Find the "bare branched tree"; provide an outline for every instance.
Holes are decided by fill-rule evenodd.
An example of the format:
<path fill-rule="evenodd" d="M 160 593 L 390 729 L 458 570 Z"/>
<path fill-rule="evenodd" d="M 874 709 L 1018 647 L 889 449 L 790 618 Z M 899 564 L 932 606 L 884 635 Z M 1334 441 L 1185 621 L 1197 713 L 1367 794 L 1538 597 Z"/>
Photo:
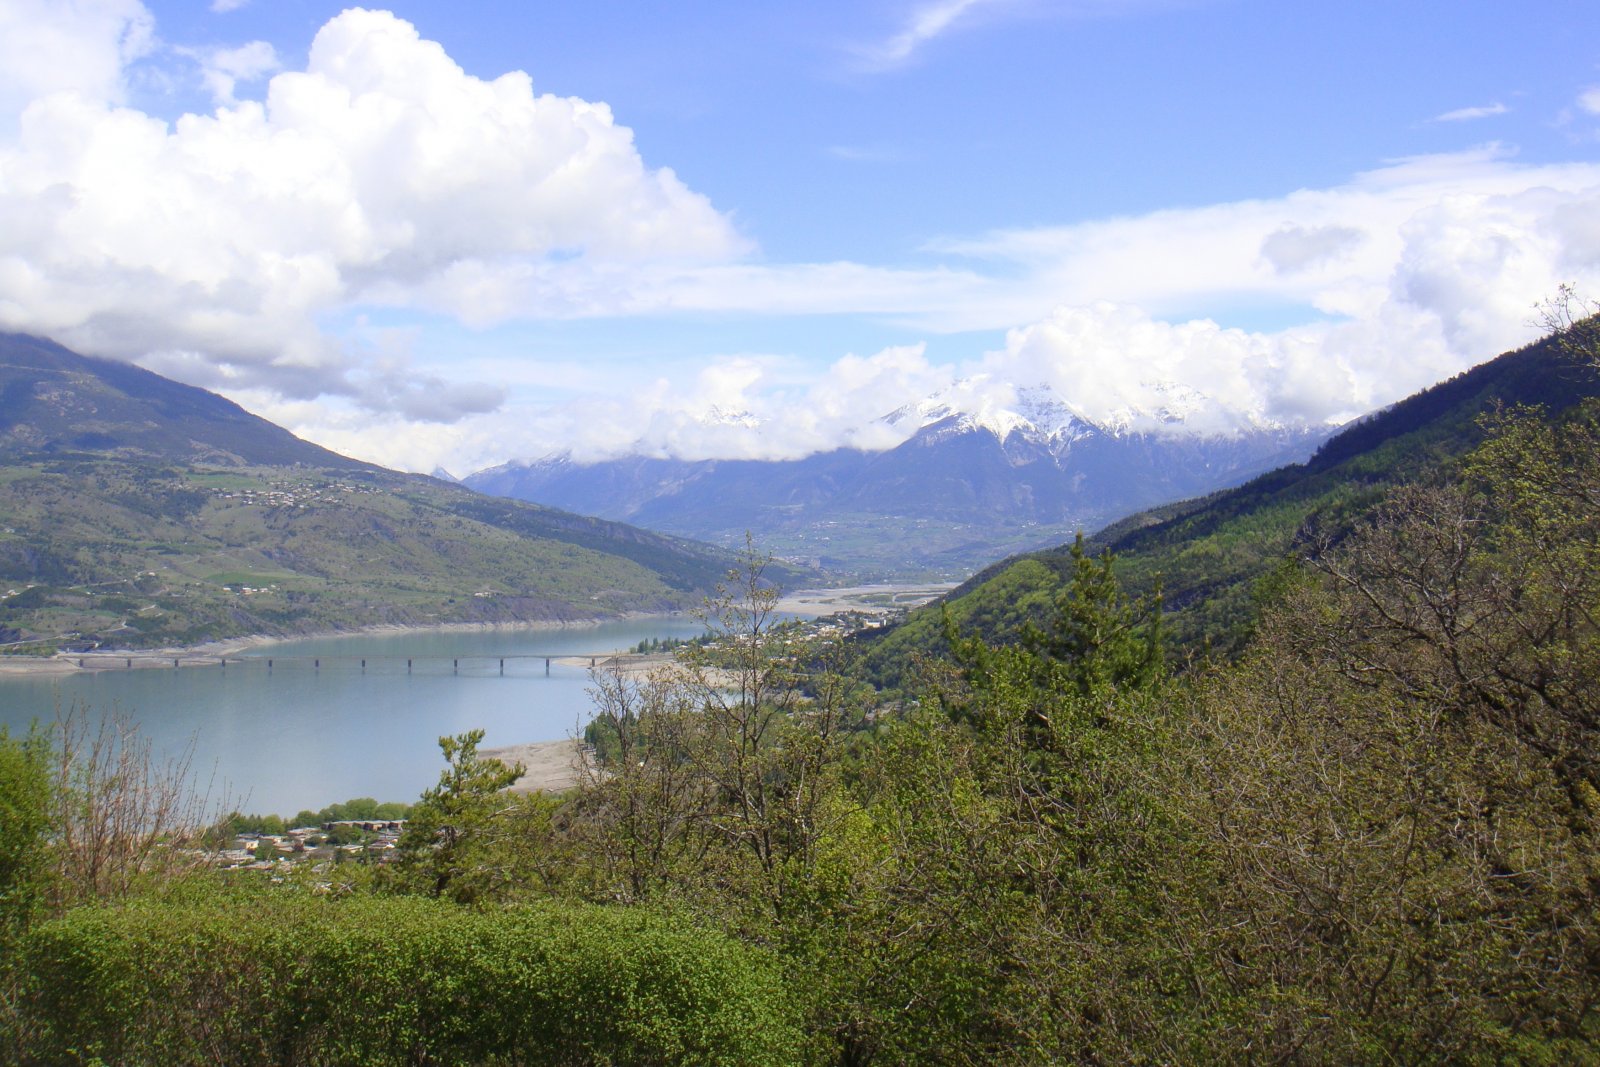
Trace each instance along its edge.
<path fill-rule="evenodd" d="M 680 650 L 671 665 L 644 677 L 616 668 L 593 673 L 597 764 L 585 776 L 579 800 L 579 831 L 587 835 L 609 884 L 603 894 L 632 901 L 674 888 L 699 893 L 709 884 L 773 919 L 788 906 L 787 888 L 810 872 L 817 859 L 817 846 L 844 810 L 834 801 L 847 726 L 860 713 L 855 694 L 837 657 L 839 650 L 806 638 L 783 620 L 778 589 L 763 576 L 769 559 L 749 547 L 701 613 L 712 642 Z"/>
<path fill-rule="evenodd" d="M 1581 296 L 1573 285 L 1564 283 L 1559 286 L 1556 295 L 1536 304 L 1533 324 L 1549 336 L 1555 338 L 1562 351 L 1575 361 L 1600 369 L 1600 303 Z"/>
<path fill-rule="evenodd" d="M 596 759 L 583 762 L 579 805 L 584 817 L 575 822 L 575 832 L 591 848 L 595 862 L 607 875 L 605 896 L 630 903 L 646 899 L 670 883 L 685 865 L 702 857 L 705 843 L 693 831 L 710 806 L 707 785 L 694 773 L 689 754 L 700 724 L 683 672 L 669 667 L 640 676 L 615 665 L 591 671 L 591 691 L 596 707 Z"/>
<path fill-rule="evenodd" d="M 56 725 L 56 781 L 53 822 L 56 881 L 54 893 L 57 906 L 125 896 L 147 877 L 177 874 L 204 864 L 204 856 L 194 845 L 216 814 L 205 796 L 194 791 L 191 773 L 194 745 L 193 739 L 174 759 L 159 761 L 129 715 L 117 708 L 95 720 L 88 708 L 75 704 L 61 714 Z"/>

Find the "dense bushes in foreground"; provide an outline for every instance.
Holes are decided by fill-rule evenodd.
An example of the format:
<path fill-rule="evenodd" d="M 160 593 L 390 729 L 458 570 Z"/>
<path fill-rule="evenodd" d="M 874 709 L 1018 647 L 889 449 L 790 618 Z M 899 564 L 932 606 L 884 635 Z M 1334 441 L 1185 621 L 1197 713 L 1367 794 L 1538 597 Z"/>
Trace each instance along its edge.
<path fill-rule="evenodd" d="M 20 949 L 29 978 L 20 995 L 14 1061 L 26 1064 L 428 1064 L 774 1064 L 794 1062 L 799 1039 L 767 960 L 723 936 L 637 911 L 564 904 L 475 912 L 415 897 L 332 899 L 282 893 L 212 894 L 189 900 L 143 900 L 122 906 L 80 909 L 33 929 Z"/>

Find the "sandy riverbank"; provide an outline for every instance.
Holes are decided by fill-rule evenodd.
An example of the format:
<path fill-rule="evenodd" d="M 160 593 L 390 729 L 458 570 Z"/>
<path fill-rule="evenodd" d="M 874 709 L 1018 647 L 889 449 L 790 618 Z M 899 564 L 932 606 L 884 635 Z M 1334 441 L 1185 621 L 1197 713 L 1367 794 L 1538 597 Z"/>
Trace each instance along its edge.
<path fill-rule="evenodd" d="M 628 677 L 641 677 L 657 671 L 673 667 L 677 662 L 675 655 L 671 652 L 636 653 L 632 652 L 619 652 L 613 655 L 602 657 L 576 656 L 555 656 L 552 662 L 566 666 L 602 669 L 619 669 Z"/>
<path fill-rule="evenodd" d="M 77 662 L 58 658 L 9 656 L 0 658 L 0 675 L 13 674 L 63 674 L 78 671 Z"/>
<path fill-rule="evenodd" d="M 583 755 L 580 743 L 572 739 L 536 742 L 478 750 L 481 757 L 499 759 L 507 763 L 522 763 L 526 772 L 509 789 L 513 792 L 560 792 L 574 787 L 580 781 Z"/>
<path fill-rule="evenodd" d="M 777 607 L 781 611 L 804 615 L 828 615 L 846 611 L 857 611 L 872 615 L 886 614 L 895 610 L 912 608 L 933 600 L 954 588 L 957 582 L 907 584 L 891 583 L 818 589 L 798 590 L 783 595 Z"/>

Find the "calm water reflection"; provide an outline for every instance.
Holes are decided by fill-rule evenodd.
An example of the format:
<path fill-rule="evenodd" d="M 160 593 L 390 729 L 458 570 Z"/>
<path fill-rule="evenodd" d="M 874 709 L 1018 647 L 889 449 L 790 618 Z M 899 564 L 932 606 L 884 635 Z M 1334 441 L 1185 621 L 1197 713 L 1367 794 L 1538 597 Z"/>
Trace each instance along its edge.
<path fill-rule="evenodd" d="M 420 632 L 288 642 L 256 650 L 248 663 L 230 659 L 226 670 L 215 667 L 97 671 L 66 676 L 0 677 L 0 723 L 22 731 L 34 717 L 49 722 L 59 709 L 79 702 L 99 714 L 115 706 L 130 712 L 159 753 L 176 754 L 194 737 L 194 765 L 202 784 L 214 780 L 212 792 L 246 797 L 242 809 L 287 814 L 358 796 L 410 801 L 435 781 L 442 766 L 436 738 L 478 727 L 487 730 L 485 746 L 562 738 L 574 734 L 591 715 L 586 669 L 553 664 L 547 677 L 543 659 L 515 659 L 528 654 L 570 655 L 631 648 L 643 639 L 696 636 L 703 628 L 694 619 L 673 617 L 637 619 L 584 628 L 447 633 Z M 313 671 L 310 657 L 323 657 L 321 669 Z M 406 674 L 405 657 L 413 657 L 412 673 Z M 460 659 L 459 673 L 452 673 L 451 659 Z M 497 661 L 508 657 L 503 677 Z"/>

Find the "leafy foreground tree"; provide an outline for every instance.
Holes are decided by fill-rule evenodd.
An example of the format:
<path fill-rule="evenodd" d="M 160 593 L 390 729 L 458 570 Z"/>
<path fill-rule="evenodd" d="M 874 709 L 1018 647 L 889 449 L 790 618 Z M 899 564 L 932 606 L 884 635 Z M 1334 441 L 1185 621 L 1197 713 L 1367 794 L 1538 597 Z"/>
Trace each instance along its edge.
<path fill-rule="evenodd" d="M 598 899 L 682 910 L 703 916 L 753 942 L 781 949 L 794 994 L 810 1006 L 813 1059 L 833 1058 L 840 1042 L 854 1046 L 856 1034 L 911 1023 L 912 1015 L 884 1011 L 883 998 L 899 995 L 906 968 L 864 969 L 860 949 L 888 947 L 870 930 L 888 918 L 893 881 L 870 818 L 849 785 L 852 746 L 863 738 L 868 710 L 865 690 L 849 681 L 835 649 L 805 639 L 778 619 L 778 591 L 763 579 L 765 560 L 751 552 L 707 605 L 705 620 L 712 640 L 683 650 L 675 667 L 644 677 L 605 671 L 596 676 L 597 717 L 591 732 L 603 761 L 587 778 L 564 818 L 579 874 L 569 886 Z M 874 984 L 870 975 L 893 974 L 894 989 Z M 894 956 L 910 961 L 924 938 Z"/>
<path fill-rule="evenodd" d="M 1167 886 L 1201 1025 L 1190 1037 L 1207 1055 L 1325 1062 L 1593 1062 L 1600 1057 L 1600 792 L 1600 697 L 1600 412 L 1589 406 L 1558 428 L 1526 416 L 1503 418 L 1458 485 L 1406 488 L 1395 495 L 1367 529 L 1317 561 L 1317 570 L 1268 622 L 1246 662 L 1216 675 L 1194 693 L 1190 740 L 1172 788 L 1193 835 Z"/>
<path fill-rule="evenodd" d="M 1007 920 L 988 949 L 1000 986 L 981 1001 L 983 1024 L 955 1047 L 968 1062 L 1134 1058 L 1149 1015 L 1169 1009 L 1148 1002 L 1147 988 L 1164 967 L 1158 901 L 1149 889 L 1153 873 L 1170 853 L 1171 824 L 1150 774 L 1166 745 L 1168 681 L 1163 673 L 1160 598 L 1128 598 L 1116 581 L 1112 555 L 1089 558 L 1080 538 L 1072 548 L 1072 568 L 1048 629 L 1029 627 L 1020 645 L 996 648 L 949 633 L 958 674 L 936 690 L 947 719 L 971 738 L 976 785 L 1001 830 L 1005 866 L 987 883 L 1000 889 Z"/>
<path fill-rule="evenodd" d="M 849 683 L 831 655 L 838 651 L 801 638 L 777 613 L 778 591 L 762 579 L 766 560 L 752 552 L 706 605 L 709 642 L 681 649 L 673 667 L 642 678 L 613 670 L 595 677 L 597 717 L 590 732 L 604 761 L 578 791 L 568 823 L 588 871 L 588 894 L 629 903 L 653 902 L 710 912 L 763 939 L 800 909 L 820 859 L 819 848 L 849 811 L 840 794 L 845 740 L 863 721 L 862 688 Z"/>
<path fill-rule="evenodd" d="M 1160 679 L 1158 608 L 1120 596 L 1108 560 L 1084 561 L 1061 603 L 1061 622 L 1026 648 L 996 649 L 958 640 L 963 660 L 955 675 L 931 684 L 921 708 L 874 708 L 833 655 L 774 622 L 777 593 L 761 581 L 761 560 L 752 556 L 708 606 L 713 642 L 686 654 L 677 670 L 642 679 L 615 672 L 598 676 L 595 738 L 606 760 L 580 791 L 568 816 L 589 892 L 605 899 L 691 909 L 756 942 L 777 947 L 810 1011 L 814 1058 L 850 1063 L 1031 1061 L 1092 1045 L 1097 1006 L 1072 1002 L 1078 991 L 1099 990 L 1110 953 L 1084 953 L 1087 941 L 1108 946 L 1139 931 L 1134 908 L 1118 897 L 1120 867 L 1148 859 L 1124 770 L 1148 740 L 1139 695 Z"/>

